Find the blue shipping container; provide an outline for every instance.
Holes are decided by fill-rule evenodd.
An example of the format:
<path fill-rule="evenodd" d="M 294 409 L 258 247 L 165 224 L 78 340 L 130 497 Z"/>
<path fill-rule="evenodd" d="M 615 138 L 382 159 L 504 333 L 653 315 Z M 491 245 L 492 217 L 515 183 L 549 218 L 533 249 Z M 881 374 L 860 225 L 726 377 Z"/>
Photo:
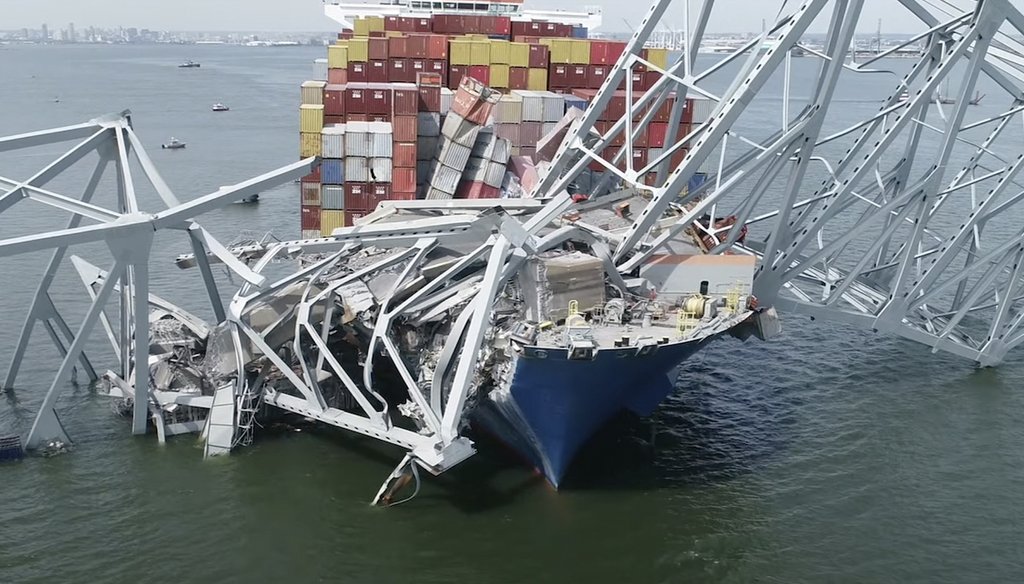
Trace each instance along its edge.
<path fill-rule="evenodd" d="M 583 39 L 588 39 L 588 30 L 586 27 L 574 26 L 572 29 L 572 38 Z"/>
<path fill-rule="evenodd" d="M 340 185 L 344 184 L 344 167 L 343 160 L 339 159 L 322 159 L 321 170 L 322 184 L 329 184 Z"/>
<path fill-rule="evenodd" d="M 584 99 L 573 95 L 567 94 L 564 96 L 565 110 L 567 113 L 570 109 L 575 108 L 585 112 L 589 103 Z"/>
<path fill-rule="evenodd" d="M 705 184 L 707 180 L 707 176 L 703 173 L 696 173 L 691 176 L 688 182 L 688 193 L 691 193 L 695 191 Z"/>

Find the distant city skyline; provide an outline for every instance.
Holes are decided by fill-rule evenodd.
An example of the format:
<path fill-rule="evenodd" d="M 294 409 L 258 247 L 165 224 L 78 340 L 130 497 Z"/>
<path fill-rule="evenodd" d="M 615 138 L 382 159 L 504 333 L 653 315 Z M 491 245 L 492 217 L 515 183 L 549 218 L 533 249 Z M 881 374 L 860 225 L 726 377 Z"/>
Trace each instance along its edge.
<path fill-rule="evenodd" d="M 321 1 L 317 0 L 180 0 L 174 2 L 143 0 L 126 3 L 119 0 L 80 0 L 73 2 L 40 2 L 36 0 L 4 0 L 3 5 L 3 29 L 40 28 L 45 22 L 52 33 L 74 22 L 80 28 L 91 26 L 104 27 L 129 26 L 162 30 L 215 31 L 330 31 L 336 28 L 323 14 Z M 649 4 L 648 0 L 625 2 L 621 0 L 526 0 L 530 8 L 548 8 L 579 9 L 583 4 L 601 6 L 604 11 L 604 25 L 601 30 L 609 33 L 625 31 L 639 23 Z M 782 3 L 778 0 L 717 0 L 717 4 L 727 9 L 729 16 L 710 23 L 709 31 L 715 33 L 760 31 L 763 21 L 773 21 Z M 878 18 L 882 20 L 883 31 L 891 33 L 917 32 L 921 27 L 907 11 L 892 0 L 866 0 L 862 22 L 868 29 L 859 32 L 874 32 Z M 677 2 L 670 13 L 682 28 L 683 2 Z M 812 30 L 824 30 L 827 23 L 822 19 Z M 1024 9 L 1024 0 L 1010 0 L 1016 7 Z M 953 0 L 962 5 L 967 0 Z M 700 3 L 694 2 L 694 11 Z"/>

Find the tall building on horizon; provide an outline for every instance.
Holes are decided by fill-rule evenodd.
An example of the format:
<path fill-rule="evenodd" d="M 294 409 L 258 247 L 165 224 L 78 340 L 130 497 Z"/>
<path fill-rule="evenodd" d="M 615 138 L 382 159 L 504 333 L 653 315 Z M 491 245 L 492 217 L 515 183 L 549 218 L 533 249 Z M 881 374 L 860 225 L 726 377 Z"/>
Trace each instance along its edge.
<path fill-rule="evenodd" d="M 68 27 L 68 31 L 69 41 L 73 43 L 77 42 L 77 39 L 74 22 L 70 22 Z"/>
<path fill-rule="evenodd" d="M 50 40 L 50 38 L 47 24 L 43 23 L 41 27 L 41 41 L 46 42 Z"/>

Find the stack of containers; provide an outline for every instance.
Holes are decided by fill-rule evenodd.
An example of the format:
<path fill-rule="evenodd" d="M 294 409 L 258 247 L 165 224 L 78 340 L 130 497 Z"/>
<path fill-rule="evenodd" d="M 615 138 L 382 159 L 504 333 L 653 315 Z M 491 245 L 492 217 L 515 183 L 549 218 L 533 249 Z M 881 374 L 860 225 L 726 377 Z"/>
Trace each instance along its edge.
<path fill-rule="evenodd" d="M 307 81 L 301 85 L 300 126 L 300 158 L 321 156 L 320 132 L 324 123 L 324 89 L 326 83 L 319 81 Z M 302 238 L 315 238 L 320 236 L 322 197 L 319 170 L 315 173 L 303 178 L 300 185 L 300 228 Z"/>
<path fill-rule="evenodd" d="M 432 72 L 418 74 L 417 81 L 417 89 L 419 96 L 417 111 L 416 137 L 415 141 L 416 155 L 414 163 L 416 179 L 414 193 L 424 193 L 424 186 L 430 174 L 433 159 L 438 150 L 441 130 L 442 111 L 444 107 L 443 75 Z"/>
<path fill-rule="evenodd" d="M 510 145 L 512 155 L 519 156 L 521 147 L 520 126 L 523 121 L 523 97 L 518 90 L 508 94 L 502 95 L 494 111 L 496 135 L 500 138 L 507 140 Z"/>
<path fill-rule="evenodd" d="M 479 130 L 477 137 L 456 192 L 456 198 L 474 199 L 491 198 L 500 198 L 502 185 L 511 153 L 510 143 L 505 139 L 496 136 L 494 128 L 484 127 Z"/>
<path fill-rule="evenodd" d="M 425 185 L 425 199 L 451 199 L 456 195 L 462 175 L 470 158 L 482 126 L 486 125 L 494 107 L 498 103 L 500 95 L 473 78 L 464 78 L 454 98 L 451 112 L 446 116 L 441 133 L 442 138 L 436 156 L 431 165 L 430 182 Z"/>
<path fill-rule="evenodd" d="M 544 134 L 545 110 L 545 94 L 537 91 L 514 91 L 522 99 L 521 120 L 519 128 L 519 142 L 512 145 L 518 146 L 517 155 L 525 156 L 532 159 L 536 152 L 536 144 Z"/>
<path fill-rule="evenodd" d="M 313 65 L 313 80 L 327 82 L 328 80 L 328 59 L 324 58 L 319 58 L 314 60 Z"/>

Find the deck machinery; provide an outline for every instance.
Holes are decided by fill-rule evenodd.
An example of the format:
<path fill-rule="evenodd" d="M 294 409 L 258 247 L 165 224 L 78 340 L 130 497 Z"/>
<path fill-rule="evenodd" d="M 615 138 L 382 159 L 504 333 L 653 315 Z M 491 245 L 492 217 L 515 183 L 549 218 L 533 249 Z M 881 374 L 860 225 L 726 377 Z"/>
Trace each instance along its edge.
<path fill-rule="evenodd" d="M 689 47 L 649 91 L 634 94 L 627 82 L 627 113 L 605 134 L 595 131 L 595 122 L 633 68 L 658 69 L 641 58 L 643 48 L 673 2 L 655 0 L 603 88 L 573 124 L 530 197 L 512 200 L 387 202 L 357 227 L 340 229 L 330 238 L 226 248 L 194 221 L 205 212 L 306 174 L 317 161 L 308 159 L 182 204 L 159 176 L 123 113 L 64 128 L 0 138 L 0 151 L 77 140 L 71 150 L 26 179 L 0 178 L 0 212 L 25 199 L 71 214 L 66 230 L 0 239 L 0 256 L 54 249 L 27 315 L 4 385 L 13 388 L 35 324 L 42 324 L 64 357 L 25 442 L 30 449 L 69 441 L 53 407 L 72 370 L 78 367 L 108 387 L 132 415 L 134 433 L 144 433 L 151 419 L 160 435 L 201 430 L 208 455 L 223 453 L 251 439 L 254 415 L 265 404 L 395 445 L 407 453 L 376 498 L 384 501 L 419 468 L 440 474 L 475 451 L 464 431 L 471 412 L 481 410 L 482 387 L 516 377 L 515 358 L 593 360 L 615 352 L 638 355 L 713 337 L 767 312 L 754 310 L 755 303 L 895 334 L 988 366 L 997 364 L 1024 339 L 1021 276 L 1024 242 L 1018 206 L 1024 198 L 1019 120 L 1024 113 L 1023 15 L 1006 0 L 965 3 L 897 2 L 922 23 L 922 32 L 902 45 L 925 48 L 902 78 L 885 71 L 886 54 L 852 65 L 847 58 L 862 12 L 863 0 L 782 2 L 776 22 L 736 51 L 702 67 L 696 51 L 717 12 L 715 2 L 683 2 L 682 25 Z M 665 326 L 666 307 L 651 301 L 650 266 L 696 243 L 710 256 L 751 257 L 753 296 L 744 290 L 702 295 L 702 306 L 669 305 L 675 326 Z M 580 253 L 596 266 L 610 299 L 593 308 L 568 305 L 557 322 L 534 327 L 525 314 L 521 275 L 531 263 Z M 180 230 L 194 251 L 178 263 L 196 267 L 218 321 L 210 325 L 149 292 L 149 254 L 156 231 Z M 675 135 L 686 101 L 676 99 L 664 155 L 635 169 L 629 153 L 635 139 L 673 92 L 701 95 L 717 103 L 711 116 L 685 136 Z M 72 257 L 92 303 L 75 333 L 53 301 L 49 290 L 71 247 L 101 241 L 110 249 L 112 265 L 104 270 Z M 851 126 L 836 127 L 830 118 L 841 79 L 892 76 L 875 112 Z M 80 197 L 47 191 L 47 182 L 94 151 L 101 161 Z M 101 376 L 83 349 L 95 325 L 103 324 L 118 357 L 118 367 Z M 140 210 L 128 165 L 132 156 L 167 207 L 153 212 Z M 209 265 L 220 262 L 245 282 L 228 305 L 223 304 Z M 594 162 L 606 170 L 582 207 L 566 191 Z M 819 64 L 809 87 L 791 91 L 793 49 Z M 116 211 L 91 202 L 109 163 L 117 168 Z M 783 97 L 772 118 L 752 106 L 769 82 L 781 82 Z M 973 109 L 969 102 L 981 77 L 1002 91 Z M 278 258 L 298 259 L 302 267 L 281 277 L 270 274 Z M 949 82 L 955 104 L 935 104 L 931 96 Z M 828 23 L 823 42 L 811 42 L 806 32 L 813 23 Z M 401 400 L 385 394 L 381 378 L 391 378 L 403 392 Z M 689 177 L 703 169 L 711 180 L 688 191 Z M 149 375 L 134 374 L 140 356 L 145 354 Z M 602 154 L 611 143 L 622 144 L 612 160 Z M 117 305 L 117 318 L 107 319 L 106 304 Z M 669 164 L 678 150 L 687 152 L 681 163 Z M 756 318 L 763 333 L 771 319 Z"/>

